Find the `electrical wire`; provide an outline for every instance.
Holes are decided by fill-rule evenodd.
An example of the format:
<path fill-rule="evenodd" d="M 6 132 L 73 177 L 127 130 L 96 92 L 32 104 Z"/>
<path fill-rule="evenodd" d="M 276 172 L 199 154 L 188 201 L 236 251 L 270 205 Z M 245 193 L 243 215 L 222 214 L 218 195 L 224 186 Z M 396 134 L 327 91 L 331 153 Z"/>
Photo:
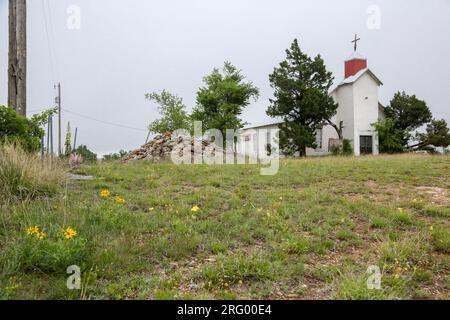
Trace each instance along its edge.
<path fill-rule="evenodd" d="M 64 108 L 61 110 L 79 117 L 87 119 L 93 121 L 109 125 L 122 128 L 139 131 L 148 132 L 148 130 L 140 128 L 133 127 L 126 125 L 115 123 L 97 119 L 92 117 L 75 112 L 69 110 Z"/>
<path fill-rule="evenodd" d="M 41 4 L 43 16 L 43 20 L 48 49 L 50 66 L 52 77 L 53 82 L 56 83 L 56 69 L 53 57 L 53 53 L 52 48 L 50 36 L 48 23 L 47 12 L 45 2 L 45 0 L 41 0 Z"/>

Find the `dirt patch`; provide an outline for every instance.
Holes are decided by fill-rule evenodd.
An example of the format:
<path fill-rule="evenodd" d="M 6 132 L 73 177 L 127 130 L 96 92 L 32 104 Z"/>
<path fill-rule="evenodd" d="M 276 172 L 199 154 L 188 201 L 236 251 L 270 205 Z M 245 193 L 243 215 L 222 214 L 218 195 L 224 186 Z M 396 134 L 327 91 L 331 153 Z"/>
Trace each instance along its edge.
<path fill-rule="evenodd" d="M 449 191 L 446 189 L 441 188 L 437 187 L 422 186 L 414 188 L 417 190 L 425 193 L 430 195 L 432 203 L 437 205 L 441 205 L 445 206 L 450 205 L 450 202 Z"/>

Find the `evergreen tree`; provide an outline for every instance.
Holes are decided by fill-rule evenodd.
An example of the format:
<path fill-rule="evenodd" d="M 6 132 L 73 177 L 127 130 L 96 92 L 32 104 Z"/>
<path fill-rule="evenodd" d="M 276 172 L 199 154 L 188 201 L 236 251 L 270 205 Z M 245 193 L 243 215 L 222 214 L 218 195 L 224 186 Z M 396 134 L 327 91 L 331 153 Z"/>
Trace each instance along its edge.
<path fill-rule="evenodd" d="M 298 152 L 300 156 L 305 156 L 307 147 L 316 148 L 315 138 L 316 130 L 322 128 L 336 113 L 338 106 L 328 94 L 334 79 L 331 72 L 327 71 L 323 60 L 319 54 L 313 59 L 301 51 L 296 38 L 290 48 L 286 50 L 286 60 L 282 61 L 269 77 L 271 85 L 275 90 L 273 99 L 271 99 L 267 114 L 272 117 L 281 117 L 284 121 L 280 127 L 280 146 L 286 154 L 292 155 Z"/>
<path fill-rule="evenodd" d="M 420 143 L 413 147 L 421 148 L 428 145 L 432 145 L 436 147 L 440 147 L 447 148 L 450 144 L 450 132 L 447 123 L 444 119 L 438 120 L 434 119 L 428 124 L 426 129 L 426 133 L 417 133 L 416 136 Z"/>

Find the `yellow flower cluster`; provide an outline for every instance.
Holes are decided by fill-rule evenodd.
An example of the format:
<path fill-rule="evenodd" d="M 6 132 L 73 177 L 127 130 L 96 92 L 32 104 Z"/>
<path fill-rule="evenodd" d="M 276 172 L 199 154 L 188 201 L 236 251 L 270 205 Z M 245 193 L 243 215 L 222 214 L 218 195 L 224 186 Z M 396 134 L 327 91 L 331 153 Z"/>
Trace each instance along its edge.
<path fill-rule="evenodd" d="M 125 204 L 125 202 L 126 202 L 124 198 L 119 196 L 116 196 L 114 199 L 115 202 L 119 204 Z"/>
<path fill-rule="evenodd" d="M 108 198 L 110 195 L 111 194 L 110 191 L 105 189 L 106 190 L 101 190 L 100 192 L 100 196 L 103 198 Z"/>
<path fill-rule="evenodd" d="M 27 235 L 31 236 L 35 235 L 38 239 L 44 239 L 46 235 L 44 232 L 40 231 L 38 226 L 35 226 L 27 228 Z"/>
<path fill-rule="evenodd" d="M 65 230 L 64 231 L 64 237 L 67 239 L 73 239 L 77 234 L 77 233 L 73 228 L 69 227 Z"/>
<path fill-rule="evenodd" d="M 194 212 L 194 213 L 199 211 L 201 209 L 197 206 L 195 206 L 191 208 L 191 211 Z"/>
<path fill-rule="evenodd" d="M 36 238 L 43 240 L 46 236 L 46 234 L 42 231 L 40 231 L 38 226 L 34 226 L 27 228 L 26 232 L 28 236 L 36 236 Z M 78 234 L 73 228 L 69 227 L 65 230 L 63 230 L 63 234 L 66 239 L 72 239 Z"/>
<path fill-rule="evenodd" d="M 110 198 L 111 194 L 111 192 L 109 190 L 105 189 L 100 191 L 100 197 L 104 199 Z M 119 204 L 125 204 L 125 202 L 126 202 L 124 198 L 119 196 L 115 196 L 117 197 L 114 197 L 114 201 Z"/>

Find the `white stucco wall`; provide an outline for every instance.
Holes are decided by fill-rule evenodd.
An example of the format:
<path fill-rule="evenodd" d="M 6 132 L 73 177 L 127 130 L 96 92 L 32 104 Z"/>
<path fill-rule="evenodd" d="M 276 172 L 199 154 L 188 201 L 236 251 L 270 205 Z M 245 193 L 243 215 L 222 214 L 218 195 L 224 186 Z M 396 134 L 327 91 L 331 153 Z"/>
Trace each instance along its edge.
<path fill-rule="evenodd" d="M 364 73 L 357 81 L 353 83 L 353 93 L 354 105 L 353 109 L 354 115 L 354 149 L 355 155 L 360 155 L 360 141 L 359 137 L 362 135 L 373 136 L 373 144 L 372 146 L 374 154 L 378 154 L 378 137 L 376 132 L 372 125 L 374 123 L 378 121 L 379 117 L 378 85 L 368 73 Z"/>

